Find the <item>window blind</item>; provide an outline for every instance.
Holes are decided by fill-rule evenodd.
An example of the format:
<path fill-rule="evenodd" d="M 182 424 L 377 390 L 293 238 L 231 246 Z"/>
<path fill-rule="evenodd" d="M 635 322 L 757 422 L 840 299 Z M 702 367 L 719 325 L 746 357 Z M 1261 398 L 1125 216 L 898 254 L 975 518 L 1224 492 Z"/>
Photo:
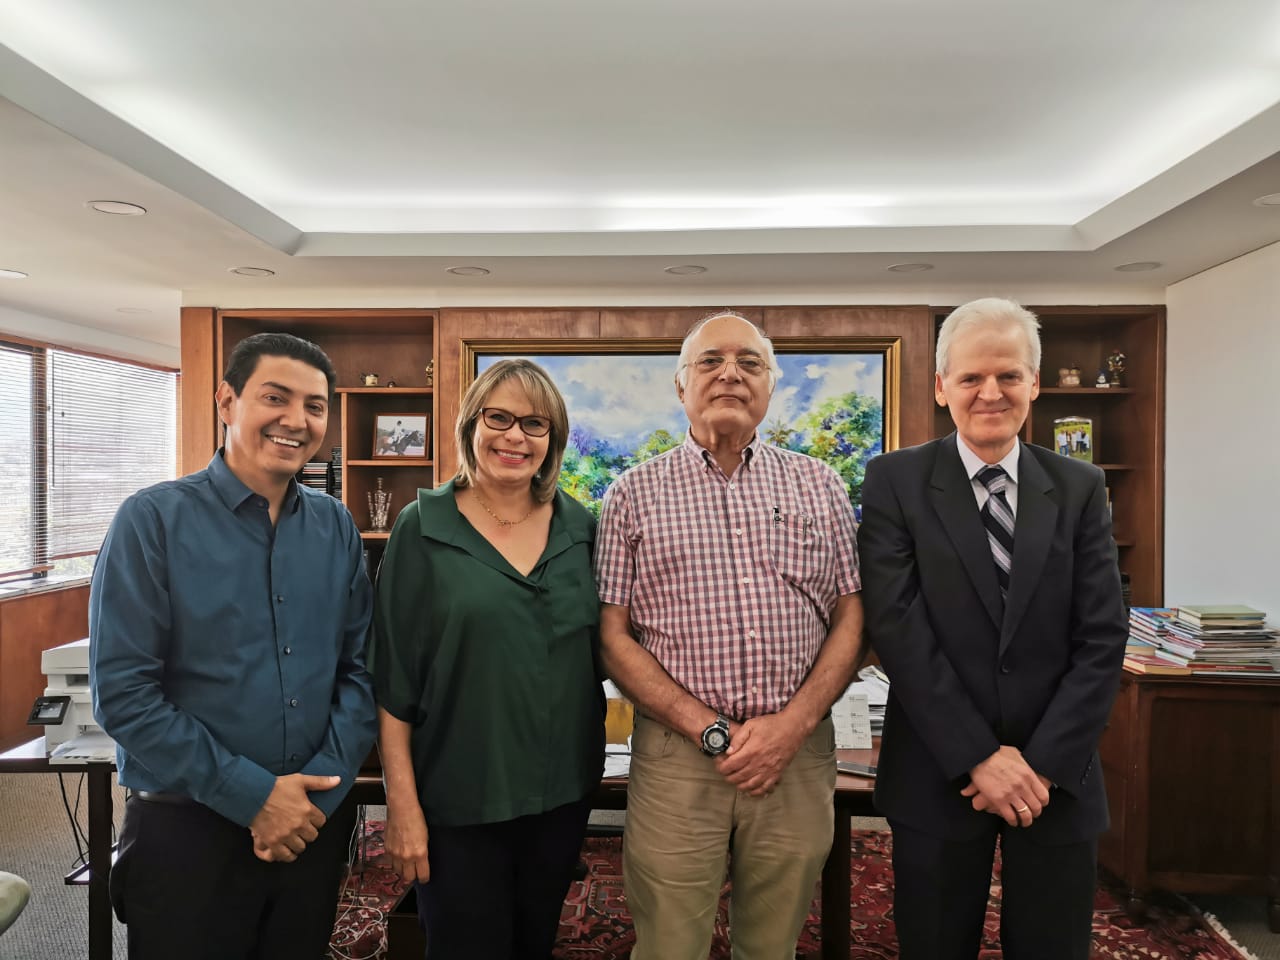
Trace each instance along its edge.
<path fill-rule="evenodd" d="M 176 401 L 175 374 L 126 363 L 50 349 L 48 375 L 48 552 L 53 560 L 97 552 L 118 506 L 132 493 L 155 482 L 173 478 L 176 473 Z"/>
<path fill-rule="evenodd" d="M 96 553 L 120 503 L 139 488 L 176 476 L 176 374 L 133 364 L 44 347 L 0 342 L 0 580 L 88 573 L 87 558 Z"/>
<path fill-rule="evenodd" d="M 37 503 L 34 473 L 33 385 L 34 381 L 33 349 L 0 344 L 0 576 L 36 573 L 36 513 Z"/>

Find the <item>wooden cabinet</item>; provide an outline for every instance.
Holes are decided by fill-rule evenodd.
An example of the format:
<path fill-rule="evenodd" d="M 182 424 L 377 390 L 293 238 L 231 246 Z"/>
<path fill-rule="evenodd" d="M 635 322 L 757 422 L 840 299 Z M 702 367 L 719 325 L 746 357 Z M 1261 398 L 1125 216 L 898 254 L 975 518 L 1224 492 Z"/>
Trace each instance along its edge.
<path fill-rule="evenodd" d="M 286 332 L 311 340 L 327 353 L 337 370 L 337 401 L 331 408 L 327 433 L 316 457 L 328 460 L 334 447 L 342 448 L 341 496 L 357 523 L 375 565 L 388 534 L 370 532 L 368 496 L 380 477 L 392 495 L 391 520 L 419 489 L 436 484 L 433 454 L 438 433 L 434 390 L 426 385 L 426 367 L 436 363 L 436 311 L 415 309 L 253 310 L 225 310 L 195 307 L 182 309 L 182 422 L 181 467 L 184 474 L 203 468 L 221 441 L 212 397 L 231 351 L 243 338 L 259 332 Z M 429 418 L 424 456 L 375 458 L 375 419 L 379 414 L 421 414 Z M 381 386 L 363 386 L 365 373 L 377 373 Z"/>
<path fill-rule="evenodd" d="M 1163 550 L 1165 362 L 1165 310 L 1161 306 L 1032 307 L 1042 323 L 1041 389 L 1022 432 L 1023 441 L 1054 449 L 1054 420 L 1075 415 L 1092 420 L 1093 462 L 1105 471 L 1111 502 L 1120 569 L 1129 576 L 1133 605 L 1158 606 L 1163 604 Z M 1117 349 L 1127 357 L 1123 386 L 1099 388 L 1093 385 L 1100 369 L 1106 369 L 1106 357 Z M 1081 387 L 1057 387 L 1059 368 L 1079 367 Z M 934 436 L 942 436 L 954 429 L 948 411 L 940 407 L 934 414 Z M 949 311 L 935 311 L 938 326 Z"/>
<path fill-rule="evenodd" d="M 1125 676 L 1100 748 L 1112 820 L 1111 830 L 1099 840 L 1099 861 L 1129 885 L 1132 909 L 1140 913 L 1146 893 L 1157 888 L 1186 893 L 1267 895 L 1271 930 L 1280 933 L 1280 683 L 1264 682 Z"/>

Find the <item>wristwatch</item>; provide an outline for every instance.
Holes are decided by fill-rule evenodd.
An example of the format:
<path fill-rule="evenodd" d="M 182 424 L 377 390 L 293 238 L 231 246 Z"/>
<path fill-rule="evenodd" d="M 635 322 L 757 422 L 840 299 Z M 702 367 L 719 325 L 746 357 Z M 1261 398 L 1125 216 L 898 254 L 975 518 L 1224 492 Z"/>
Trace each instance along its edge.
<path fill-rule="evenodd" d="M 708 756 L 717 756 L 723 753 L 730 745 L 730 739 L 728 721 L 723 715 L 717 714 L 715 721 L 705 728 L 701 735 L 701 751 Z"/>

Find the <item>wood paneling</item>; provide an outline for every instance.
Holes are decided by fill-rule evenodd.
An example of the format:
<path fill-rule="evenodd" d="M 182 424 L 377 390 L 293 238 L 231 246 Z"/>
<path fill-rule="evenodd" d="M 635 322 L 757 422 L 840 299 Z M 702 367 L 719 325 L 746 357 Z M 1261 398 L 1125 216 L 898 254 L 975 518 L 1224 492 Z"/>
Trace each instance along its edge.
<path fill-rule="evenodd" d="M 40 664 L 40 656 L 43 650 L 86 637 L 88 632 L 87 615 L 89 588 L 86 584 L 0 600 L 0 750 L 8 749 L 41 734 L 41 729 L 27 726 L 25 722 L 35 698 L 44 692 L 45 680 Z"/>
<path fill-rule="evenodd" d="M 178 466 L 179 474 L 184 476 L 204 468 L 217 448 L 216 414 L 214 396 L 219 374 L 215 368 L 214 309 L 202 307 L 184 307 L 181 311 L 181 461 Z"/>

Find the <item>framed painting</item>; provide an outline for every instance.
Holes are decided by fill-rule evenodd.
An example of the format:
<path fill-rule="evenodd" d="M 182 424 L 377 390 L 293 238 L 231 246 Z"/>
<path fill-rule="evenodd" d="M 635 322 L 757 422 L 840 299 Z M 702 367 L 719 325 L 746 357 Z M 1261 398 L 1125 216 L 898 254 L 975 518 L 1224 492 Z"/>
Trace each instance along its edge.
<path fill-rule="evenodd" d="M 565 398 L 571 426 L 560 485 L 597 515 L 606 489 L 624 470 L 682 443 L 689 424 L 673 383 L 681 340 L 644 338 L 620 340 L 462 340 L 462 391 L 477 374 L 502 358 L 526 358 L 545 368 Z M 897 447 L 901 341 L 897 338 L 779 338 L 773 340 L 780 375 L 759 433 L 766 442 L 824 459 L 842 476 L 859 517 L 861 485 L 868 459 Z"/>
<path fill-rule="evenodd" d="M 419 412 L 380 413 L 375 416 L 372 459 L 416 458 L 425 457 L 429 434 L 429 415 Z"/>

